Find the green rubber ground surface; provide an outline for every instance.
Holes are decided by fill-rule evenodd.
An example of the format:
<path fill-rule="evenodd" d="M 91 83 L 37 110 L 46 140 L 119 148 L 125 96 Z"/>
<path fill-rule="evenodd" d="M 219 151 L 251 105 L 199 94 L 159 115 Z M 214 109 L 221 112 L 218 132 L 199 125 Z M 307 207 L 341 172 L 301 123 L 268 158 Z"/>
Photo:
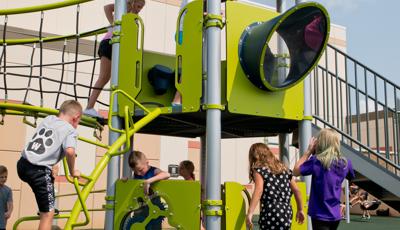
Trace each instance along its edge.
<path fill-rule="evenodd" d="M 396 230 L 400 230 L 400 218 L 394 217 L 384 217 L 372 216 L 370 220 L 363 220 L 360 216 L 356 215 L 352 215 L 351 218 L 349 225 L 345 221 L 345 220 L 341 222 L 338 229 L 341 230 Z M 254 220 L 254 230 L 258 230 L 259 229 L 257 224 L 258 218 L 256 215 L 253 220 Z"/>

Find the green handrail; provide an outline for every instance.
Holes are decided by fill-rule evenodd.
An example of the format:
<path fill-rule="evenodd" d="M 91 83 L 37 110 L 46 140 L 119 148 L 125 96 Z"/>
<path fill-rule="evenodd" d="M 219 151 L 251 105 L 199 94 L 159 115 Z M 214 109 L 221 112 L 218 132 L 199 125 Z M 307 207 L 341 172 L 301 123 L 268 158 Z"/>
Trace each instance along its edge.
<path fill-rule="evenodd" d="M 62 2 L 60 2 L 47 4 L 35 6 L 23 7 L 21 8 L 5 9 L 0 10 L 0 16 L 3 15 L 12 15 L 26 13 L 36 12 L 50 10 L 79 4 L 91 1 L 94 1 L 92 0 L 66 0 Z"/>
<path fill-rule="evenodd" d="M 84 188 L 82 189 L 81 194 L 82 201 L 85 201 L 89 195 L 91 190 L 105 168 L 108 164 L 114 153 L 118 152 L 122 145 L 124 145 L 127 139 L 128 139 L 135 133 L 147 124 L 153 120 L 161 114 L 161 108 L 156 108 L 150 112 L 144 117 L 137 121 L 134 126 L 130 128 L 128 134 L 123 133 L 110 147 L 108 150 L 100 160 L 93 171 L 90 176 L 92 180 L 88 182 Z M 71 216 L 68 220 L 64 228 L 64 229 L 69 230 L 73 228 L 75 223 L 79 216 L 81 209 L 82 211 L 81 205 L 81 201 L 77 201 L 72 209 Z M 111 106 L 110 109 L 111 112 Z"/>
<path fill-rule="evenodd" d="M 37 43 L 41 41 L 43 41 L 43 43 L 70 39 L 78 37 L 82 38 L 92 36 L 97 34 L 101 34 L 107 32 L 108 27 L 104 27 L 98 29 L 78 34 L 79 35 L 74 34 L 59 36 L 53 36 L 41 38 L 41 39 L 37 37 L 31 38 L 11 39 L 6 39 L 4 42 L 1 38 L 0 43 L 0 45 L 7 44 L 8 46 L 13 45 L 21 45 L 26 44 Z"/>
<path fill-rule="evenodd" d="M 125 134 L 125 137 L 127 137 L 125 147 L 123 150 L 112 153 L 111 152 L 111 156 L 114 156 L 119 155 L 125 153 L 130 150 L 130 144 L 131 146 L 129 135 L 128 135 L 130 127 L 134 125 L 129 110 L 129 106 L 126 105 L 124 108 L 124 118 L 125 130 L 123 130 L 117 129 L 112 126 L 112 117 L 117 115 L 110 112 L 108 114 L 108 126 L 110 130 L 118 133 Z M 119 93 L 126 97 L 129 100 L 139 107 L 143 109 L 148 115 L 150 112 L 148 109 L 143 106 L 137 101 L 123 90 L 117 89 L 118 90 L 113 90 L 110 96 L 110 98 L 114 98 L 115 95 Z M 113 111 L 114 104 L 114 100 L 110 100 L 110 110 L 108 111 Z"/>
<path fill-rule="evenodd" d="M 74 178 L 71 177 L 70 174 L 68 167 L 68 164 L 65 156 L 63 159 L 63 165 L 66 179 L 68 179 L 66 180 L 72 184 L 74 184 Z M 89 183 L 92 179 L 92 178 L 83 174 L 82 174 L 79 176 L 88 181 Z M 79 182 L 79 183 L 80 186 L 84 186 L 88 183 Z"/>
<path fill-rule="evenodd" d="M 56 195 L 56 198 L 66 197 L 71 196 L 75 196 L 78 194 L 74 193 L 65 193 L 67 194 L 62 194 Z M 95 190 L 90 192 L 91 194 L 98 193 L 104 193 L 107 191 L 104 189 L 100 190 Z M 67 212 L 64 210 L 59 210 L 59 212 Z"/>
<path fill-rule="evenodd" d="M 107 149 L 109 149 L 109 146 L 100 142 L 91 140 L 90 139 L 79 136 L 78 139 L 84 142 L 91 144 Z"/>
<path fill-rule="evenodd" d="M 36 215 L 38 216 L 28 216 L 20 218 L 15 222 L 13 226 L 13 230 L 17 230 L 18 225 L 22 223 L 23 222 L 36 220 L 40 220 L 40 216 Z M 66 219 L 70 218 L 70 215 L 66 214 L 61 214 L 63 215 L 56 215 L 55 214 L 54 219 Z"/>
<path fill-rule="evenodd" d="M 84 213 L 85 217 L 85 221 L 79 222 L 74 222 L 76 223 L 72 224 L 72 227 L 80 226 L 84 226 L 88 224 L 90 221 L 90 217 L 85 201 L 85 199 L 83 199 L 81 191 L 79 185 L 80 187 L 80 181 L 79 183 L 78 178 L 74 178 L 74 179 L 73 183 L 77 193 L 78 197 L 79 200 L 82 207 L 82 209 Z"/>
<path fill-rule="evenodd" d="M 24 116 L 35 116 L 43 118 L 49 115 L 58 115 L 59 111 L 59 110 L 55 109 L 40 107 L 31 105 L 19 104 L 12 103 L 6 102 L 0 102 L 0 110 L 6 114 Z M 102 127 L 97 121 L 95 118 L 86 116 L 82 116 L 80 124 L 87 127 L 97 128 Z"/>

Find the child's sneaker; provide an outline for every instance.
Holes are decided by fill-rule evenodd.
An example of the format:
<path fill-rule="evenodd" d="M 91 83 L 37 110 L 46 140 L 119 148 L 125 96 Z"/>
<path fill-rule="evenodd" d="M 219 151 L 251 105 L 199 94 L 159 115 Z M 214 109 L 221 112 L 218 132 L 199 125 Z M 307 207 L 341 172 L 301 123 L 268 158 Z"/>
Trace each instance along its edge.
<path fill-rule="evenodd" d="M 83 112 L 83 114 L 87 116 L 94 117 L 102 118 L 103 117 L 99 114 L 98 113 L 95 109 L 91 108 L 92 109 L 85 109 Z"/>

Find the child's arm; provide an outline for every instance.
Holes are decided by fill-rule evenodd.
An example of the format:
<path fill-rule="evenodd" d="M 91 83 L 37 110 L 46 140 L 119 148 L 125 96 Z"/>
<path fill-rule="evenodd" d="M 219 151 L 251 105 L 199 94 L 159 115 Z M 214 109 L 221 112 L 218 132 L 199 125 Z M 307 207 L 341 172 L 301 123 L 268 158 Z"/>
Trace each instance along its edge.
<path fill-rule="evenodd" d="M 169 178 L 170 176 L 171 175 L 167 172 L 163 171 L 162 170 L 157 168 L 155 171 L 155 176 L 152 177 L 146 180 L 147 183 L 150 184 L 161 180 L 165 180 Z"/>
<path fill-rule="evenodd" d="M 263 192 L 264 182 L 263 178 L 262 177 L 259 173 L 254 170 L 253 171 L 255 186 L 251 200 L 249 206 L 247 214 L 246 222 L 250 229 L 252 228 L 252 218 L 256 207 L 259 202 Z"/>
<path fill-rule="evenodd" d="M 299 190 L 295 180 L 293 177 L 290 182 L 290 186 L 295 198 L 296 202 L 297 210 L 296 217 L 296 221 L 301 224 L 304 222 L 305 216 L 303 212 L 303 210 L 302 199 L 300 190 Z"/>
<path fill-rule="evenodd" d="M 104 6 L 104 11 L 107 19 L 112 26 L 114 19 L 114 14 L 113 16 L 114 10 L 114 4 L 108 4 Z"/>
<path fill-rule="evenodd" d="M 71 147 L 69 147 L 65 149 L 66 159 L 67 157 L 67 162 L 70 172 L 71 176 L 75 177 L 79 177 L 80 176 L 80 172 L 79 171 L 75 169 L 75 157 L 76 159 L 75 149 Z"/>
<path fill-rule="evenodd" d="M 304 162 L 308 160 L 313 153 L 314 153 L 316 145 L 316 138 L 312 137 L 311 139 L 307 150 L 303 155 L 296 163 L 293 170 L 293 175 L 295 176 L 299 176 L 301 175 L 300 171 L 300 167 L 302 166 Z"/>
<path fill-rule="evenodd" d="M 5 212 L 5 219 L 9 219 L 11 216 L 13 209 L 13 204 L 12 195 L 12 191 L 9 198 L 9 200 L 7 202 L 7 212 Z"/>
<path fill-rule="evenodd" d="M 145 179 L 144 186 L 144 190 L 145 194 L 148 194 L 149 192 L 150 185 L 155 182 L 162 180 L 165 180 L 169 178 L 170 176 L 171 175 L 167 172 L 163 171 L 162 170 L 157 168 L 155 171 L 155 176 L 152 177 L 146 180 Z"/>

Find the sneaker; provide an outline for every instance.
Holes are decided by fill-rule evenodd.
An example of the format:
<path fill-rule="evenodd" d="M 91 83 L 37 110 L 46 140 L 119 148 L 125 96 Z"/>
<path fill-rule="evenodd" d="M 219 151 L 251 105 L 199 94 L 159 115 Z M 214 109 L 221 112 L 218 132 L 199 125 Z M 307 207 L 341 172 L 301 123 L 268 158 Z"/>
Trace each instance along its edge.
<path fill-rule="evenodd" d="M 83 114 L 87 116 L 94 117 L 102 118 L 103 117 L 99 114 L 98 113 L 95 109 L 91 108 L 92 109 L 85 109 L 83 112 Z"/>
<path fill-rule="evenodd" d="M 182 106 L 182 104 L 178 102 L 171 102 L 171 106 L 173 107 L 177 107 Z"/>

